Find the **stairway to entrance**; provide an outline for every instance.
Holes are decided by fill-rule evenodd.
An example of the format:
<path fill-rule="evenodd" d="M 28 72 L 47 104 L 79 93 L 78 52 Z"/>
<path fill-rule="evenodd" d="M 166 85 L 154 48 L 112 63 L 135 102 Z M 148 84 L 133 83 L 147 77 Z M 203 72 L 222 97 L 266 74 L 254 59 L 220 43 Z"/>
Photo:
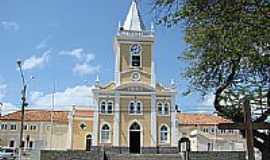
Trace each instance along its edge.
<path fill-rule="evenodd" d="M 182 154 L 109 154 L 105 156 L 106 158 L 104 159 L 109 160 L 184 160 L 184 155 Z"/>

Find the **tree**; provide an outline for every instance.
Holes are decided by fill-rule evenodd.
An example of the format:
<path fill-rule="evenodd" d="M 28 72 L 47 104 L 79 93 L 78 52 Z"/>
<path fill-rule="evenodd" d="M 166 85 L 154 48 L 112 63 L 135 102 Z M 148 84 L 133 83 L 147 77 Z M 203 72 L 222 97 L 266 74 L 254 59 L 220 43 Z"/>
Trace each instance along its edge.
<path fill-rule="evenodd" d="M 180 57 L 183 60 L 188 62 L 189 64 L 184 73 L 185 78 L 189 81 L 191 91 L 199 91 L 203 95 L 211 93 L 215 94 L 214 105 L 219 114 L 236 122 L 243 122 L 243 115 L 240 106 L 242 97 L 247 97 L 251 100 L 254 122 L 264 122 L 270 114 L 270 0 L 154 0 L 154 9 L 159 24 L 165 24 L 168 28 L 180 24 L 182 25 L 185 32 L 185 41 L 189 44 L 186 50 Z M 255 147 L 261 151 L 263 160 L 270 159 L 270 132 L 257 130 L 254 133 L 254 141 Z"/>

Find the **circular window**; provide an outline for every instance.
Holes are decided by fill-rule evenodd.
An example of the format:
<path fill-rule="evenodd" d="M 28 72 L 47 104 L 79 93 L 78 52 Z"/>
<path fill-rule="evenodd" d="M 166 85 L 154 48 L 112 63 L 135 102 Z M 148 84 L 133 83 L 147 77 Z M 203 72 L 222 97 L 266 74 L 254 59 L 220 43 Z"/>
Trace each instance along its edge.
<path fill-rule="evenodd" d="M 141 77 L 140 78 L 140 73 L 136 72 L 133 72 L 131 76 L 131 79 L 134 81 L 139 81 Z"/>
<path fill-rule="evenodd" d="M 81 129 L 84 130 L 88 127 L 87 126 L 85 123 L 81 123 L 80 126 Z"/>

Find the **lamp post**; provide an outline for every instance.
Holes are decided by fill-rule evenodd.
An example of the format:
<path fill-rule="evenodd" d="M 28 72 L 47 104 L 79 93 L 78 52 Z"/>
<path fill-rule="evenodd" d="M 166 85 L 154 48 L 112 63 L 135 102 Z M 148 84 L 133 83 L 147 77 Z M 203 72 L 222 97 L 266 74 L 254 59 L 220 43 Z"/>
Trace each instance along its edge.
<path fill-rule="evenodd" d="M 22 91 L 21 95 L 22 93 L 21 101 L 22 99 L 21 112 L 21 121 L 20 134 L 19 141 L 20 139 L 19 154 L 19 160 L 23 159 L 22 158 L 23 144 L 23 140 L 24 124 L 24 117 L 25 107 L 29 104 L 27 103 L 26 102 L 26 97 L 27 83 L 26 85 L 25 80 L 22 68 L 22 61 L 18 60 L 17 63 L 19 69 L 23 87 Z"/>
<path fill-rule="evenodd" d="M 2 115 L 2 110 L 3 104 L 4 103 L 0 102 L 0 118 Z"/>

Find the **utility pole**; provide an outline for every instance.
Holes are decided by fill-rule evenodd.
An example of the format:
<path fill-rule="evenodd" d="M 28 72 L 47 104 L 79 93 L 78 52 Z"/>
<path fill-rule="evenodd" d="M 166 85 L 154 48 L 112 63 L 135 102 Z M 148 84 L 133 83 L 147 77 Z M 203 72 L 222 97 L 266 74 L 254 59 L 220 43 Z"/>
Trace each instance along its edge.
<path fill-rule="evenodd" d="M 0 102 L 0 118 L 2 115 L 2 110 L 3 104 L 4 103 Z"/>
<path fill-rule="evenodd" d="M 53 91 L 52 95 L 51 108 L 50 114 L 51 122 L 51 130 L 50 135 L 51 133 L 50 138 L 50 150 L 52 150 L 53 146 L 52 144 L 53 140 L 54 123 L 54 114 L 55 100 L 55 82 L 54 80 L 53 87 Z"/>
<path fill-rule="evenodd" d="M 19 136 L 20 140 L 19 155 L 19 160 L 22 160 L 22 156 L 23 146 L 24 148 L 23 144 L 23 140 L 24 124 L 24 117 L 25 107 L 29 104 L 26 102 L 26 98 L 27 84 L 26 85 L 25 80 L 22 68 L 22 61 L 18 60 L 17 63 L 20 73 L 22 80 L 23 87 L 22 91 L 22 95 L 21 100 L 22 100 L 21 111 L 21 120 L 20 137 Z"/>
<path fill-rule="evenodd" d="M 245 126 L 246 130 L 245 128 L 245 133 L 247 138 L 246 139 L 248 154 L 248 160 L 255 160 L 254 149 L 254 145 L 253 128 L 252 123 L 250 103 L 248 99 L 245 99 L 243 107 L 244 113 L 244 120 Z"/>

